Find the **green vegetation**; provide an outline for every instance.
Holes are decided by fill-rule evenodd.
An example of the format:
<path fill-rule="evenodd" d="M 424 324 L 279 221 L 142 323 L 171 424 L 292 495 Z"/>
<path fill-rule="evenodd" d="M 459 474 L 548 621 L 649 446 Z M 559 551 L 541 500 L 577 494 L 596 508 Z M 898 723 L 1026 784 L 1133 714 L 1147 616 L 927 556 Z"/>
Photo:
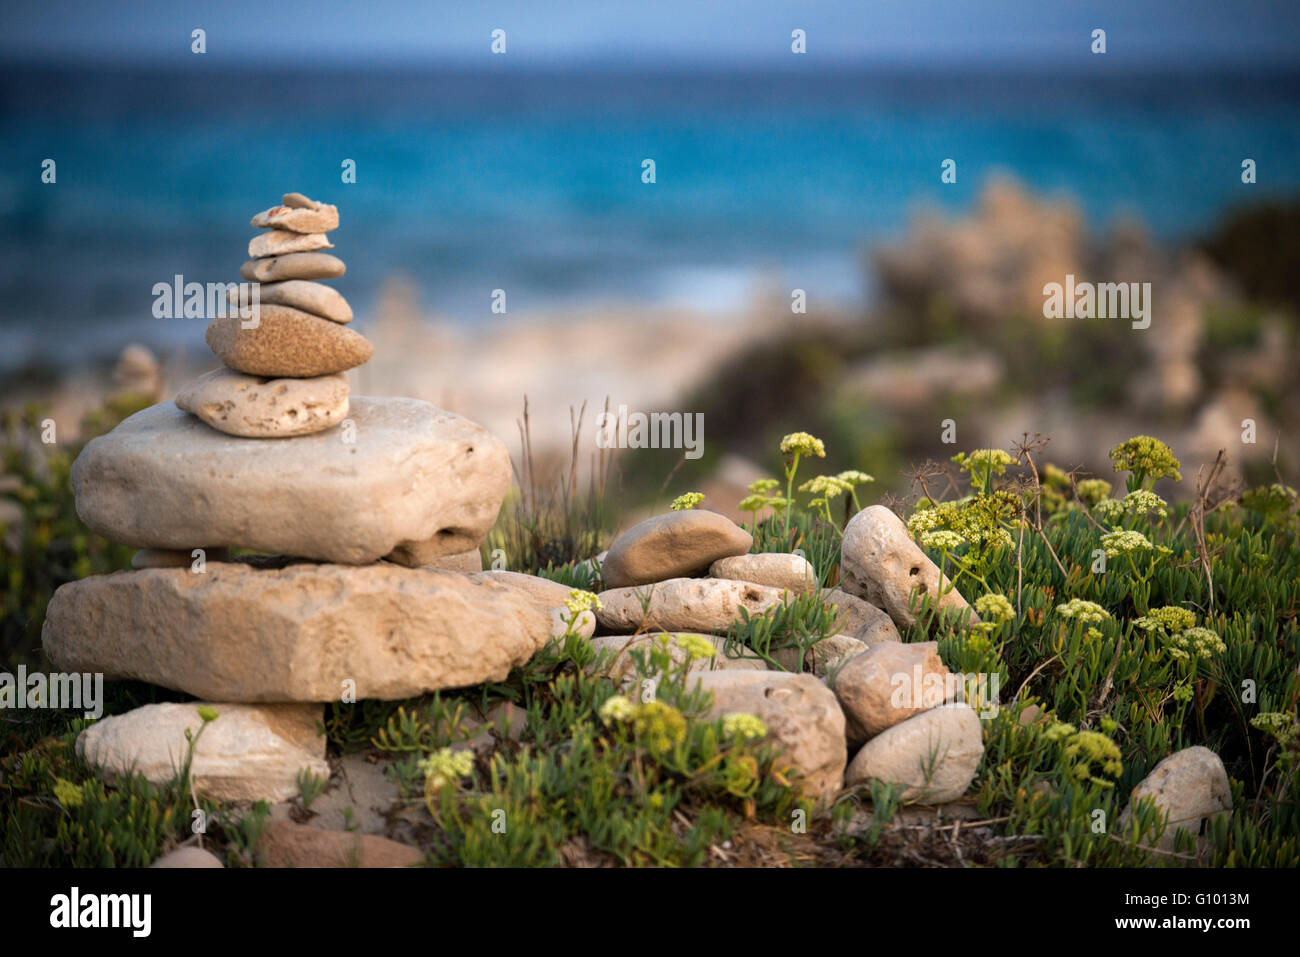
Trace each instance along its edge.
<path fill-rule="evenodd" d="M 1213 866 L 1300 865 L 1300 723 L 1295 719 L 1300 693 L 1300 547 L 1295 492 L 1281 482 L 1218 500 L 1200 486 L 1181 504 L 1168 504 L 1151 490 L 1158 479 L 1178 481 L 1181 466 L 1158 440 L 1140 436 L 1111 451 L 1124 482 L 1077 478 L 1040 461 L 1037 446 L 959 454 L 951 478 L 964 495 L 926 497 L 908 516 L 912 532 L 984 619 L 977 626 L 938 616 L 928 601 L 904 641 L 935 640 L 950 671 L 997 676 L 1001 707 L 984 723 L 985 755 L 963 803 L 983 822 L 947 832 L 897 825 L 904 810 L 895 790 L 877 783 L 849 790 L 821 817 L 797 798 L 791 769 L 752 714 L 711 720 L 706 698 L 687 681 L 687 665 L 714 649 L 687 644 L 687 661 L 675 664 L 662 646 L 634 654 L 637 679 L 624 688 L 600 675 L 610 656 L 573 632 L 555 640 L 505 681 L 406 701 L 330 705 L 324 723 L 331 753 L 364 749 L 382 757 L 416 819 L 415 834 L 434 865 L 622 865 L 923 864 L 1093 866 L 1181 864 L 1195 855 L 1188 839 L 1155 858 L 1143 845 L 1161 830 L 1149 806 L 1118 824 L 1131 790 L 1165 755 L 1198 743 L 1221 755 L 1232 783 L 1235 814 L 1200 835 Z M 207 824 L 200 840 L 232 865 L 250 865 L 267 807 L 221 807 L 191 796 L 186 766 L 162 788 L 137 778 L 102 781 L 76 757 L 74 742 L 84 720 L 36 710 L 4 715 L 0 733 L 0 855 L 8 866 L 142 865 L 194 836 L 196 811 Z M 4 465 L 23 477 L 22 501 L 28 520 L 20 549 L 4 555 L 4 668 L 31 662 L 45 603 L 59 582 L 125 565 L 125 553 L 80 530 L 67 483 L 71 449 L 47 455 L 48 473 L 19 458 L 11 440 Z M 798 462 L 820 457 L 813 436 L 790 436 L 784 475 L 751 488 L 755 551 L 803 549 L 824 585 L 837 582 L 844 506 L 851 515 L 869 477 L 853 471 L 799 481 Z M 550 498 L 530 487 L 504 515 L 487 544 L 517 557 L 512 566 L 589 591 L 598 587 L 588 558 L 609 540 L 602 478 L 579 496 L 575 469 Z M 779 649 L 805 649 L 833 630 L 833 612 L 814 594 L 734 624 L 726 647 L 745 646 L 776 668 Z M 182 696 L 139 685 L 113 683 L 106 713 Z M 475 717 L 506 701 L 527 715 L 519 732 L 484 726 Z M 300 780 L 303 808 L 320 797 L 322 781 Z M 594 599 L 577 593 L 572 618 Z"/>

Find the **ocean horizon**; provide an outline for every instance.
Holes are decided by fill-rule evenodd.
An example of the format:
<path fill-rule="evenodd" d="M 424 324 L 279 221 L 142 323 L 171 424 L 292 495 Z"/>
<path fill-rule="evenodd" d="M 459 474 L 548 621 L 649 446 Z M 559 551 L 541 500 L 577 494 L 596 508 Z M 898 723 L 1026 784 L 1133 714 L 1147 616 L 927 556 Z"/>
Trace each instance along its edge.
<path fill-rule="evenodd" d="M 272 206 L 290 189 L 339 205 L 342 225 L 331 237 L 349 272 L 335 284 L 352 302 L 362 331 L 383 281 L 400 274 L 414 283 L 426 311 L 464 324 L 492 320 L 492 290 L 506 290 L 509 314 L 561 313 L 615 303 L 719 313 L 735 312 L 761 286 L 804 288 L 811 304 L 863 309 L 872 297 L 864 251 L 900 235 L 919 208 L 956 213 L 969 207 L 992 176 L 1011 175 L 1032 191 L 1074 201 L 1094 232 L 1122 219 L 1138 220 L 1162 241 L 1191 242 L 1239 205 L 1300 192 L 1300 74 L 1194 71 L 1152 73 L 840 68 L 819 71 L 347 69 L 332 70 L 65 68 L 8 65 L 0 77 L 0 374 L 31 366 L 63 367 L 115 354 L 129 340 L 166 348 L 194 342 L 193 323 L 154 319 L 151 310 L 156 282 L 236 280 L 249 237 L 248 209 Z M 1240 163 L 1247 156 L 1258 163 L 1258 184 L 1241 184 Z M 941 162 L 957 161 L 957 183 L 940 183 Z M 42 161 L 56 160 L 57 182 L 42 183 Z M 356 163 L 356 183 L 340 182 L 343 161 Z M 641 182 L 645 158 L 655 160 L 655 183 Z"/>

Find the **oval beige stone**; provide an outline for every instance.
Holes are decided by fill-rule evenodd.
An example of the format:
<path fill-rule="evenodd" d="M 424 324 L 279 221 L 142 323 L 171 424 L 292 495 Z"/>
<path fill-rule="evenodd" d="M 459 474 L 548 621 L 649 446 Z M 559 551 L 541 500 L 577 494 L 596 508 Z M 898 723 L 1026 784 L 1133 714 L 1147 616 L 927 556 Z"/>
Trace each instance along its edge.
<path fill-rule="evenodd" d="M 817 580 L 813 566 L 802 556 L 789 553 L 751 553 L 719 559 L 711 564 L 709 571 L 710 577 L 744 581 L 790 591 L 793 594 L 809 594 L 816 590 Z"/>
<path fill-rule="evenodd" d="M 191 772 L 196 792 L 217 801 L 284 801 L 299 793 L 297 778 L 300 770 L 328 778 L 331 769 L 325 759 L 326 738 L 315 730 L 324 713 L 320 705 L 287 704 L 254 706 L 244 704 L 192 702 L 149 704 L 117 716 L 106 717 L 82 731 L 77 740 L 77 753 L 90 764 L 113 778 L 133 771 L 158 786 L 170 781 L 184 762 L 189 746 L 184 732 L 196 733 L 203 724 L 198 707 L 213 707 L 219 715 L 203 731 L 195 747 Z"/>
<path fill-rule="evenodd" d="M 134 414 L 107 435 L 90 440 L 72 466 L 77 515 L 93 531 L 133 548 L 190 549 L 195 542 L 354 564 L 373 562 L 411 542 L 427 543 L 433 558 L 475 548 L 494 523 L 510 481 L 509 457 L 505 445 L 477 424 L 416 399 L 351 398 L 351 443 L 339 430 L 316 433 L 285 442 L 269 442 L 225 435 L 167 402 Z"/>
<path fill-rule="evenodd" d="M 648 629 L 671 632 L 725 633 L 739 616 L 742 608 L 755 616 L 784 601 L 787 595 L 784 591 L 754 584 L 720 579 L 679 578 L 648 585 L 607 590 L 598 594 L 603 607 L 596 613 L 601 625 L 612 631 L 625 633 Z M 642 598 L 647 599 L 646 607 L 642 605 Z"/>
<path fill-rule="evenodd" d="M 1233 806 L 1229 781 L 1222 760 L 1211 750 L 1202 746 L 1193 746 L 1179 751 L 1163 759 L 1131 792 L 1129 803 L 1118 821 L 1123 832 L 1131 821 L 1133 804 L 1149 799 L 1165 819 L 1166 827 L 1155 845 L 1158 850 L 1174 851 L 1176 843 L 1176 835 L 1181 830 L 1198 837 L 1203 821 L 1231 813 Z"/>
<path fill-rule="evenodd" d="M 872 737 L 918 714 L 942 704 L 949 696 L 949 673 L 939 656 L 937 642 L 912 643 L 884 642 L 848 660 L 838 672 L 833 683 L 833 689 L 845 712 L 849 745 L 854 748 Z"/>
<path fill-rule="evenodd" d="M 846 635 L 836 634 L 816 642 L 805 650 L 801 669 L 799 666 L 799 648 L 789 647 L 779 649 L 771 656 L 781 667 L 792 672 L 800 671 L 822 677 L 835 672 L 846 662 L 868 650 L 868 646 L 864 642 Z"/>
<path fill-rule="evenodd" d="M 211 564 L 201 576 L 179 569 L 156 569 L 95 576 L 61 586 L 50 601 L 42 633 L 43 649 L 58 669 L 146 681 L 211 700 L 240 702 L 331 701 L 350 686 L 359 699 L 399 700 L 437 690 L 506 679 L 511 669 L 528 661 L 551 637 L 551 617 L 519 590 L 496 582 L 473 582 L 461 573 L 378 564 L 359 566 L 300 563 L 281 568 L 258 568 L 236 562 Z"/>
<path fill-rule="evenodd" d="M 816 678 L 808 674 L 796 675 L 783 672 L 713 671 L 700 673 L 694 680 L 714 695 L 710 716 L 716 718 L 735 713 L 752 713 L 764 722 L 770 735 L 783 749 L 775 763 L 789 767 L 796 777 L 795 783 L 804 794 L 815 799 L 825 807 L 841 789 L 847 755 L 844 734 L 844 718 L 833 693 Z"/>
<path fill-rule="evenodd" d="M 606 588 L 618 588 L 667 580 L 703 571 L 720 558 L 747 553 L 753 543 L 752 536 L 729 519 L 717 513 L 691 509 L 656 516 L 630 528 L 617 537 L 610 547 L 602 566 L 602 580 Z"/>
<path fill-rule="evenodd" d="M 267 282 L 336 278 L 344 275 L 346 271 L 345 262 L 327 253 L 306 252 L 288 254 L 247 261 L 241 266 L 240 273 L 242 278 L 248 281 Z"/>
<path fill-rule="evenodd" d="M 349 389 L 345 376 L 338 374 L 308 378 L 267 378 L 248 375 L 223 368 L 207 373 L 182 388 L 175 400 L 177 407 L 195 415 L 214 428 L 231 435 L 261 438 L 278 438 L 310 434 L 333 427 L 345 419 L 349 409 Z"/>
<path fill-rule="evenodd" d="M 839 588 L 826 588 L 821 591 L 822 602 L 835 607 L 837 615 L 836 627 L 840 633 L 852 636 L 870 646 L 883 642 L 899 642 L 901 638 L 893 620 L 885 612 L 866 601 Z"/>
<path fill-rule="evenodd" d="M 337 290 L 321 283 L 295 279 L 276 282 L 261 283 L 258 290 L 259 302 L 289 306 L 338 323 L 345 324 L 352 321 L 353 313 L 347 301 Z M 240 291 L 236 288 L 228 291 L 228 301 L 235 305 L 240 305 Z"/>
<path fill-rule="evenodd" d="M 845 776 L 846 784 L 855 785 L 874 779 L 902 786 L 902 800 L 939 804 L 956 800 L 963 795 L 973 779 L 984 750 L 980 720 L 975 711 L 965 704 L 952 704 L 926 711 L 892 727 L 868 741 L 849 764 Z"/>
<path fill-rule="evenodd" d="M 264 304 L 259 307 L 257 323 L 253 328 L 243 328 L 243 321 L 236 315 L 214 318 L 208 326 L 205 339 L 214 354 L 229 368 L 251 375 L 272 378 L 310 378 L 338 373 L 365 363 L 373 354 L 373 345 L 361 335 L 339 324 L 284 305 Z"/>
<path fill-rule="evenodd" d="M 251 239 L 248 246 L 248 256 L 253 259 L 271 256 L 279 256 L 290 253 L 310 252 L 334 247 L 323 233 L 302 234 L 285 230 L 273 229 L 260 234 Z"/>

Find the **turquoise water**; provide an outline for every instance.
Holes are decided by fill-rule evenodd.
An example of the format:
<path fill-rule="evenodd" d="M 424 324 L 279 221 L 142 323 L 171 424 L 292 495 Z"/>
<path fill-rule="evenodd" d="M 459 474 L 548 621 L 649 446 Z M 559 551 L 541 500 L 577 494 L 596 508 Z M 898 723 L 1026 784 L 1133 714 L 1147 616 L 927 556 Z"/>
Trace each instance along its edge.
<path fill-rule="evenodd" d="M 806 288 L 810 299 L 860 305 L 871 293 L 862 250 L 898 234 L 919 205 L 964 208 L 991 173 L 1009 171 L 1033 188 L 1074 198 L 1097 228 L 1119 215 L 1136 215 L 1163 239 L 1193 238 L 1238 202 L 1300 191 L 1300 84 L 1295 76 L 921 75 L 890 73 L 727 75 L 355 73 L 44 73 L 0 70 L 0 370 L 32 362 L 66 363 L 116 351 L 128 337 L 163 345 L 195 341 L 185 321 L 152 319 L 152 285 L 176 275 L 203 282 L 236 279 L 254 214 L 292 188 L 340 205 L 343 224 L 333 239 L 350 272 L 337 283 L 364 320 L 383 278 L 400 273 L 414 280 L 427 306 L 464 322 L 489 321 L 492 289 L 506 289 L 510 313 L 624 301 L 724 310 L 740 305 L 762 280 Z M 1260 184 L 1245 187 L 1238 176 L 1243 156 L 1257 160 Z M 957 160 L 958 184 L 940 184 L 940 162 Z M 57 160 L 57 184 L 40 183 L 40 163 Z M 356 160 L 357 183 L 339 181 L 344 159 Z M 645 158 L 655 159 L 657 182 L 641 182 Z"/>

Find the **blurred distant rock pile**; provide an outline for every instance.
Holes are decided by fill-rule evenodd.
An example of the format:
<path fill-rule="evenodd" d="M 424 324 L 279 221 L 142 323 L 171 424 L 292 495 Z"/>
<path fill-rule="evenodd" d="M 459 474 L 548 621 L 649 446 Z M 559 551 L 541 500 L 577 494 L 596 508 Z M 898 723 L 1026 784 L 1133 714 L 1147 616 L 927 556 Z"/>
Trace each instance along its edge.
<path fill-rule="evenodd" d="M 1298 357 L 1295 317 L 1284 310 L 1246 301 L 1237 283 L 1199 249 L 1163 247 L 1135 223 L 1122 222 L 1093 237 L 1079 211 L 1066 201 L 1037 198 L 1011 180 L 992 180 L 969 215 L 951 221 L 932 214 L 921 216 L 902 243 L 873 250 L 871 263 L 883 292 L 876 349 L 846 369 L 841 392 L 851 398 L 927 420 L 927 434 L 939 432 L 928 420 L 945 407 L 965 412 L 962 442 L 1004 446 L 1023 432 L 1050 434 L 1052 459 L 1105 468 L 1087 459 L 1133 432 L 1161 430 L 1189 463 L 1212 462 L 1219 448 L 1227 449 L 1230 477 L 1241 477 L 1243 466 L 1259 469 L 1271 458 L 1275 437 L 1297 423 L 1300 398 L 1291 374 Z M 1121 318 L 1044 318 L 1045 284 L 1063 283 L 1068 274 L 1080 281 L 1151 283 L 1151 326 L 1140 330 Z M 1255 444 L 1242 443 L 1247 420 L 1255 420 Z"/>

